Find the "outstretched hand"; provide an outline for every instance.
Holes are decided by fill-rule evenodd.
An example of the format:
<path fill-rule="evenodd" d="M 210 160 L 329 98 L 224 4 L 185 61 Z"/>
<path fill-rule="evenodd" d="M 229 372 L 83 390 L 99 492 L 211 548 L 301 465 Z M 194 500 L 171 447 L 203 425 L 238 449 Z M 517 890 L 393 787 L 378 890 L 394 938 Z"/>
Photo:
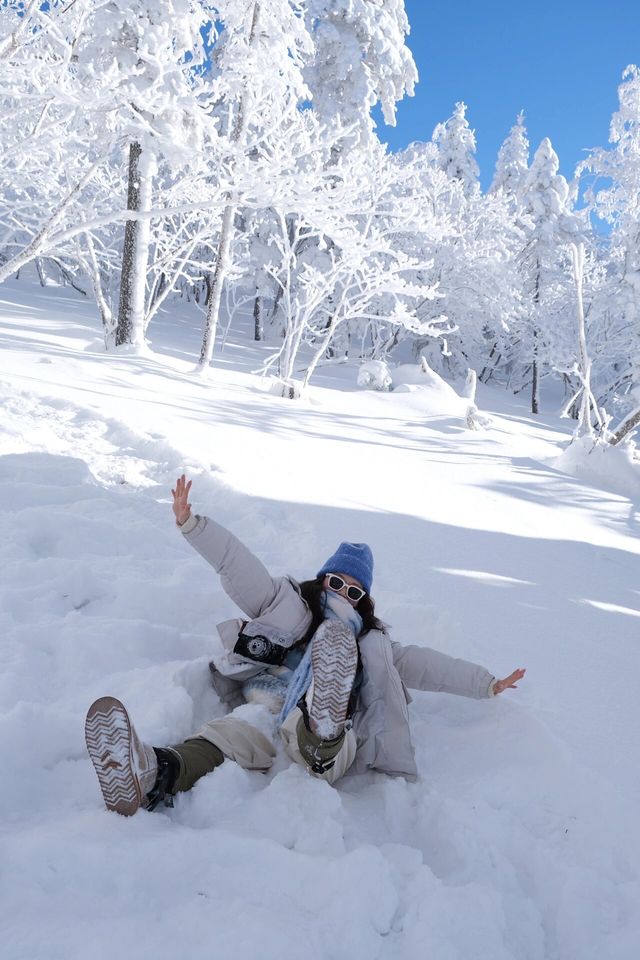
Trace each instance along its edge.
<path fill-rule="evenodd" d="M 192 480 L 187 481 L 184 474 L 176 481 L 176 488 L 171 490 L 173 497 L 173 511 L 178 525 L 183 525 L 191 514 L 191 504 L 188 502 L 190 490 L 192 485 Z"/>
<path fill-rule="evenodd" d="M 517 688 L 517 681 L 521 680 L 524 676 L 526 671 L 525 668 L 519 668 L 507 677 L 501 680 L 496 680 L 493 685 L 494 695 L 497 695 L 501 693 L 506 689 L 511 688 Z"/>

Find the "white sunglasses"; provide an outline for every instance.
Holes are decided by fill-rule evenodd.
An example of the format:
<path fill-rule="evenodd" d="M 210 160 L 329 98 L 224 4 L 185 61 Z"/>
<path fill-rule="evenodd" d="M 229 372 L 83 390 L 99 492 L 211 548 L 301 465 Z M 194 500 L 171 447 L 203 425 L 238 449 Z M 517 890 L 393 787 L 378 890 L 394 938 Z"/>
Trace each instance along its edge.
<path fill-rule="evenodd" d="M 347 584 L 343 578 L 335 574 L 329 573 L 326 574 L 328 587 L 335 592 L 339 592 L 346 587 L 346 596 L 355 603 L 359 602 L 368 593 L 363 589 L 354 585 Z"/>

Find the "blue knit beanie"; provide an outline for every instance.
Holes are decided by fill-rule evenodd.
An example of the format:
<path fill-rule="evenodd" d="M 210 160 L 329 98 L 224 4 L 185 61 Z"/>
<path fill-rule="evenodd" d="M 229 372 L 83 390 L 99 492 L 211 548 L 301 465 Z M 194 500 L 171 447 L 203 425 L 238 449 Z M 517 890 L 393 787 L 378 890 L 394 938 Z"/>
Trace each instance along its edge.
<path fill-rule="evenodd" d="M 327 573 L 341 573 L 349 575 L 358 580 L 367 593 L 370 593 L 373 579 L 373 556 L 370 547 L 365 543 L 358 543 L 342 542 L 334 554 L 329 558 L 318 572 L 317 577 L 323 576 Z"/>

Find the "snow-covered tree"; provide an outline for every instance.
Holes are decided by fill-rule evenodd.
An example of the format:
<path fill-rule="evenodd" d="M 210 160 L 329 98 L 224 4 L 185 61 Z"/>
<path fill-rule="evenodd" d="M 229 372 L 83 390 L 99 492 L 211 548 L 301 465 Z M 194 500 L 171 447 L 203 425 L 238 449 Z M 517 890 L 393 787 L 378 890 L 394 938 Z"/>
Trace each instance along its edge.
<path fill-rule="evenodd" d="M 307 210 L 308 219 L 297 218 L 294 228 L 315 239 L 306 248 L 304 263 L 299 267 L 295 251 L 299 240 L 298 232 L 291 233 L 283 217 L 279 237 L 274 238 L 280 249 L 280 260 L 296 271 L 295 283 L 279 269 L 277 279 L 284 287 L 283 308 L 287 320 L 283 347 L 267 364 L 267 370 L 278 364 L 281 379 L 286 383 L 292 379 L 303 347 L 306 355 L 302 365 L 306 385 L 340 329 L 358 330 L 363 342 L 370 326 L 386 325 L 424 335 L 439 336 L 438 320 L 421 320 L 416 313 L 418 305 L 438 295 L 434 284 L 417 281 L 418 273 L 431 265 L 405 252 L 398 238 L 424 228 L 422 212 L 415 204 L 415 198 L 403 189 L 402 178 L 406 173 L 402 166 L 378 144 L 376 151 L 354 151 L 334 162 L 321 190 L 315 197 L 316 206 Z"/>
<path fill-rule="evenodd" d="M 529 355 L 531 382 L 531 409 L 534 414 L 539 412 L 539 388 L 541 364 L 544 360 L 545 326 L 543 318 L 542 299 L 546 284 L 550 283 L 557 265 L 558 252 L 562 245 L 578 238 L 578 222 L 572 211 L 569 184 L 559 172 L 559 161 L 549 138 L 543 138 L 536 152 L 522 187 L 522 210 L 529 223 L 527 244 L 521 256 L 521 260 L 528 286 L 529 308 L 527 312 L 526 322 L 521 331 L 521 354 Z"/>
<path fill-rule="evenodd" d="M 431 138 L 438 148 L 438 166 L 452 179 L 460 181 L 466 194 L 478 190 L 479 169 L 475 158 L 476 144 L 474 131 L 470 128 L 466 116 L 466 103 L 457 102 L 451 117 L 446 121 L 437 125 Z"/>
<path fill-rule="evenodd" d="M 511 199 L 502 193 L 483 196 L 477 188 L 469 190 L 462 178 L 449 176 L 440 166 L 440 154 L 438 144 L 413 144 L 399 155 L 400 161 L 411 163 L 416 175 L 411 187 L 413 202 L 421 212 L 423 221 L 432 223 L 430 230 L 402 240 L 410 251 L 420 249 L 423 259 L 431 259 L 432 267 L 420 278 L 438 284 L 439 299 L 422 304 L 418 312 L 422 320 L 445 315 L 448 322 L 448 331 L 440 340 L 415 338 L 415 351 L 427 356 L 429 364 L 445 376 L 465 376 L 469 366 L 476 367 L 488 380 L 499 365 L 505 366 L 509 360 L 509 323 L 520 305 L 515 257 L 526 241 L 522 230 L 513 214 Z"/>
<path fill-rule="evenodd" d="M 567 415 L 571 407 L 576 407 L 576 418 L 578 422 L 574 437 L 594 439 L 594 419 L 600 431 L 604 425 L 600 410 L 592 389 L 592 361 L 588 349 L 583 290 L 584 280 L 585 249 L 583 243 L 572 243 L 570 246 L 573 277 L 575 285 L 577 357 L 571 372 L 578 381 L 579 387 L 566 406 L 563 415 Z"/>
<path fill-rule="evenodd" d="M 539 377 L 554 371 L 563 377 L 573 415 L 580 413 L 576 398 L 591 394 L 591 417 L 597 422 L 603 404 L 625 418 L 616 432 L 622 438 L 640 419 L 634 398 L 640 395 L 640 73 L 633 65 L 624 72 L 608 150 L 593 150 L 581 170 L 596 177 L 587 194 L 590 210 L 611 224 L 606 237 L 588 236 L 573 186 L 560 176 L 552 144 L 544 139 L 529 167 L 526 128 L 521 114 L 500 149 L 494 179 L 486 196 L 479 188 L 474 139 L 461 102 L 431 140 L 391 155 L 380 143 L 371 112 L 380 105 L 386 123 L 394 123 L 396 101 L 412 91 L 416 79 L 403 0 L 171 0 L 160 6 L 153 0 L 9 0 L 0 6 L 0 282 L 33 259 L 43 280 L 52 273 L 96 299 L 106 342 L 142 345 L 148 325 L 176 290 L 206 313 L 199 369 L 209 368 L 220 315 L 252 314 L 255 338 L 282 338 L 265 366 L 283 381 L 308 381 L 320 362 L 354 358 L 388 362 L 404 341 L 444 376 L 462 377 L 472 367 L 483 382 L 506 380 L 516 392 L 532 384 L 532 409 L 537 410 Z"/>
<path fill-rule="evenodd" d="M 154 180 L 160 159 L 185 164 L 198 149 L 205 117 L 197 99 L 194 81 L 206 55 L 202 33 L 209 22 L 210 12 L 201 0 L 176 0 L 160 5 L 154 0 L 108 0 L 95 8 L 76 50 L 76 68 L 79 82 L 92 92 L 91 115 L 117 136 L 118 143 L 127 154 L 127 209 L 143 216 L 126 220 L 123 247 L 116 344 L 143 345 L 146 304 L 146 280 L 151 233 L 150 211 L 152 206 Z"/>
<path fill-rule="evenodd" d="M 207 369 L 212 357 L 224 280 L 229 267 L 235 214 L 242 205 L 243 187 L 260 176 L 257 164 L 263 158 L 281 153 L 284 144 L 295 155 L 296 146 L 303 151 L 313 149 L 305 136 L 310 130 L 310 121 L 302 117 L 300 108 L 310 95 L 303 78 L 303 66 L 314 48 L 304 22 L 302 5 L 296 0 L 277 0 L 267 3 L 262 0 L 219 0 L 218 16 L 223 26 L 213 54 L 216 87 L 225 120 L 223 134 L 226 138 L 230 157 L 231 185 L 222 214 L 200 357 L 200 368 Z M 275 197 L 284 181 L 274 185 L 272 192 Z"/>
<path fill-rule="evenodd" d="M 396 104 L 404 95 L 413 95 L 417 74 L 411 53 L 404 42 L 409 28 L 403 0 L 380 3 L 367 0 L 308 0 L 305 9 L 306 23 L 315 47 L 304 66 L 303 75 L 308 87 L 311 111 L 323 131 L 323 140 L 328 152 L 327 167 L 334 165 L 342 154 L 354 149 L 376 149 L 375 125 L 371 113 L 376 104 L 381 105 L 385 122 L 394 125 Z M 296 283 L 296 273 L 290 270 L 291 255 L 298 260 L 309 255 L 309 244 L 320 242 L 310 236 L 304 211 L 300 211 L 303 223 L 295 224 L 296 212 L 287 213 L 287 228 L 289 235 L 298 237 L 299 247 L 286 253 L 283 263 L 276 267 L 275 276 L 287 276 L 290 282 Z M 263 315 L 266 301 L 271 301 L 270 321 L 275 321 L 282 310 L 286 290 L 279 282 L 270 294 L 268 279 L 259 268 L 255 275 L 256 293 L 254 316 Z M 291 326 L 285 310 L 283 319 L 286 330 Z M 289 303 L 296 293 L 288 291 Z M 332 242 L 324 237 L 323 246 Z"/>
<path fill-rule="evenodd" d="M 0 95 L 7 150 L 0 178 L 0 219 L 7 210 L 0 280 L 37 256 L 55 257 L 79 264 L 91 280 L 108 341 L 114 331 L 111 313 L 119 298 L 121 305 L 117 342 L 143 343 L 150 303 L 145 298 L 148 253 L 156 232 L 169 236 L 162 223 L 162 198 L 158 195 L 157 220 L 153 223 L 150 212 L 152 171 L 161 164 L 161 184 L 175 186 L 178 173 L 192 172 L 202 161 L 206 133 L 208 162 L 216 163 L 215 132 L 199 80 L 205 57 L 201 30 L 208 21 L 208 3 L 203 0 L 176 0 L 162 8 L 139 1 L 136 6 L 112 0 L 99 4 L 78 0 L 74 3 L 50 3 L 33 11 L 33 24 L 15 40 L 15 29 L 1 49 L 12 51 L 7 61 L 0 59 L 0 71 L 12 79 Z M 122 243 L 119 225 L 125 223 L 125 255 L 111 256 Z M 183 257 L 184 237 L 177 231 L 175 261 Z M 174 188 L 171 199 L 174 207 L 195 197 L 180 197 Z M 211 199 L 211 191 L 198 191 L 199 202 Z M 125 209 L 128 182 L 130 211 Z M 173 267 L 165 265 L 165 276 L 170 276 Z M 112 283 L 116 271 L 122 283 Z"/>
<path fill-rule="evenodd" d="M 596 175 L 595 183 L 585 192 L 590 208 L 598 217 L 610 224 L 611 232 L 606 246 L 607 262 L 607 282 L 594 308 L 594 326 L 603 327 L 608 331 L 607 350 L 612 379 L 616 393 L 629 395 L 631 404 L 616 431 L 618 442 L 640 422 L 640 407 L 634 398 L 640 387 L 640 69 L 633 64 L 625 69 L 618 91 L 619 108 L 613 115 L 610 128 L 611 149 L 596 148 L 579 168 L 580 172 L 589 172 Z"/>
<path fill-rule="evenodd" d="M 524 125 L 524 115 L 522 111 L 518 116 L 516 124 L 512 128 L 499 150 L 493 180 L 489 192 L 494 193 L 500 190 L 513 197 L 518 197 L 521 193 L 528 172 L 529 154 L 529 143 L 526 129 Z"/>
<path fill-rule="evenodd" d="M 387 0 L 383 2 L 368 0 L 308 0 L 306 7 L 307 22 L 315 45 L 314 57 L 305 68 L 304 74 L 312 95 L 312 106 L 321 123 L 330 130 L 338 124 L 347 130 L 333 145 L 333 153 L 367 143 L 373 135 L 374 122 L 370 113 L 379 102 L 386 125 L 395 125 L 396 103 L 406 95 L 412 96 L 418 77 L 412 54 L 404 42 L 410 28 L 403 0 Z"/>
<path fill-rule="evenodd" d="M 71 133 L 82 106 L 82 98 L 73 77 L 73 62 L 79 36 L 89 12 L 88 0 L 78 0 L 75 4 L 52 2 L 45 9 L 43 3 L 14 4 L 4 9 L 0 22 L 0 127 L 3 131 L 0 152 L 0 282 L 50 249 L 53 236 L 77 215 L 79 202 L 101 164 L 101 158 L 89 155 L 86 144 L 78 148 L 79 135 Z"/>

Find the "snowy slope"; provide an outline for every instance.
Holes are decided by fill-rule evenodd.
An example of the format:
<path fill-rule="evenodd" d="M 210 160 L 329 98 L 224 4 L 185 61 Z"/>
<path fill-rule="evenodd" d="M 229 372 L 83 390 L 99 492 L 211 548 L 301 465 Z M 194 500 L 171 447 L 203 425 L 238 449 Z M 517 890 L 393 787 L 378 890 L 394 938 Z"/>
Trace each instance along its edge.
<path fill-rule="evenodd" d="M 43 289 L 21 282 L 0 288 L 0 521 L 2 526 L 0 732 L 4 774 L 0 882 L 3 953 L 9 960 L 61 958 L 123 958 L 216 957 L 480 960 L 636 960 L 640 949 L 640 860 L 637 681 L 639 661 L 638 504 L 633 474 L 597 481 L 559 458 L 569 427 L 549 414 L 536 419 L 502 393 L 487 390 L 478 397 L 494 424 L 484 432 L 467 431 L 457 409 L 425 391 L 383 394 L 356 391 L 353 367 L 328 367 L 304 401 L 274 398 L 254 374 L 264 349 L 232 336 L 208 384 L 191 376 L 199 331 L 187 315 L 165 316 L 148 357 L 103 355 L 90 306 L 54 287 Z M 226 764 L 166 811 L 125 820 L 105 812 L 83 742 L 83 713 L 97 695 L 112 693 L 126 701 L 143 737 L 158 745 L 178 741 L 221 710 L 207 679 L 215 622 L 236 614 L 212 573 L 175 531 L 169 505 L 170 485 L 183 468 L 194 476 L 194 507 L 228 525 L 277 573 L 311 576 L 340 539 L 367 540 L 375 552 L 377 610 L 400 641 L 424 643 L 484 664 L 499 677 L 523 665 L 528 673 L 520 689 L 489 703 L 417 693 L 410 709 L 421 779 L 414 785 L 376 775 L 347 778 L 336 790 L 280 759 L 267 778 Z"/>

